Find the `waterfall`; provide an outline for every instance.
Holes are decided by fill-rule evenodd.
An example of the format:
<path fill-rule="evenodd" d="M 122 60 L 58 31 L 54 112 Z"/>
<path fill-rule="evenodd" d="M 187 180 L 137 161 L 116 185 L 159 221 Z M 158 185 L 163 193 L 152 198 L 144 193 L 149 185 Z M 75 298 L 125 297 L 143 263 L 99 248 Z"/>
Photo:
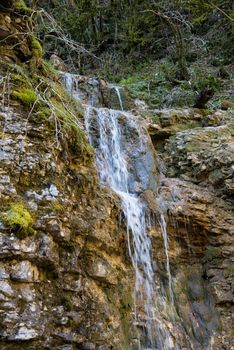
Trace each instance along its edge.
<path fill-rule="evenodd" d="M 145 345 L 151 349 L 158 349 L 162 350 L 173 349 L 172 345 L 172 341 L 166 328 L 157 311 L 162 308 L 165 301 L 163 297 L 159 291 L 160 287 L 160 281 L 156 285 L 155 278 L 156 280 L 151 257 L 151 240 L 147 233 L 147 225 L 146 205 L 137 194 L 132 191 L 131 186 L 131 177 L 128 166 L 128 155 L 122 144 L 123 124 L 123 115 L 137 132 L 139 140 L 139 147 L 143 147 L 141 142 L 141 137 L 139 125 L 132 120 L 128 114 L 120 111 L 110 110 L 102 108 L 97 109 L 88 107 L 86 114 L 86 125 L 89 135 L 91 144 L 95 144 L 91 129 L 92 120 L 92 112 L 96 113 L 95 124 L 99 134 L 98 147 L 96 144 L 96 161 L 100 179 L 103 184 L 111 188 L 121 199 L 122 203 L 122 207 L 126 221 L 129 252 L 135 272 L 136 279 L 134 297 L 135 295 L 135 325 L 140 322 L 138 315 L 139 311 L 138 305 L 144 305 L 145 320 L 146 328 L 146 336 Z M 140 344 L 138 349 L 144 349 Z"/>
<path fill-rule="evenodd" d="M 114 88 L 116 92 L 119 102 L 121 111 L 124 111 L 123 104 L 119 88 L 118 86 L 114 86 Z"/>
<path fill-rule="evenodd" d="M 69 73 L 63 73 L 62 71 L 62 79 L 64 80 L 65 84 L 65 86 L 70 95 L 72 96 L 79 101 L 82 99 L 81 94 L 79 90 L 78 84 L 78 80 L 76 75 Z"/>
<path fill-rule="evenodd" d="M 160 281 L 156 276 L 155 269 L 151 256 L 152 250 L 151 239 L 148 234 L 148 230 L 151 222 L 147 216 L 147 205 L 141 198 L 132 184 L 134 181 L 130 163 L 130 159 L 135 150 L 131 149 L 133 134 L 138 145 L 134 144 L 134 148 L 138 148 L 138 156 L 146 153 L 146 145 L 143 140 L 144 136 L 141 132 L 141 128 L 137 121 L 129 114 L 126 112 L 102 108 L 96 108 L 89 105 L 86 109 L 85 124 L 89 137 L 90 142 L 96 150 L 96 163 L 101 183 L 110 188 L 120 197 L 122 204 L 122 208 L 126 222 L 129 254 L 135 271 L 134 310 L 134 323 L 137 329 L 142 329 L 138 333 L 138 349 L 165 350 L 178 349 L 171 336 L 166 322 L 164 318 L 162 310 L 166 310 L 168 304 L 164 294 L 162 285 Z M 162 216 L 160 222 L 163 234 L 165 247 L 167 258 L 167 268 L 169 279 L 169 285 L 171 302 L 173 297 L 171 283 L 171 276 L 170 272 L 168 250 L 165 227 L 165 222 Z M 127 132 L 130 132 L 130 141 L 127 147 L 124 141 Z M 123 109 L 121 97 L 118 89 L 115 90 L 119 98 L 121 109 Z"/>
<path fill-rule="evenodd" d="M 121 111 L 124 111 L 124 108 L 122 99 L 119 86 L 117 86 L 113 84 L 109 84 L 109 88 L 114 90 L 117 96 L 119 102 L 119 106 Z"/>

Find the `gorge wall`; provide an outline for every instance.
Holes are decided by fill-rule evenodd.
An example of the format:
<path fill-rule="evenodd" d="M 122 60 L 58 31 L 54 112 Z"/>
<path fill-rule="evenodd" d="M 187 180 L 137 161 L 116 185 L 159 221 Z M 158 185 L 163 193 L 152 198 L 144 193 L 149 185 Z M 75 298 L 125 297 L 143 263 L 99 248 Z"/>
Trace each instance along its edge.
<path fill-rule="evenodd" d="M 94 153 L 84 133 L 84 105 L 89 97 L 98 95 L 97 104 L 119 109 L 118 103 L 111 94 L 105 82 L 81 77 L 76 87 L 83 97 L 83 101 L 75 102 L 64 89 L 58 76 L 40 59 L 40 48 L 29 34 L 19 40 L 20 34 L 26 31 L 25 8 L 14 8 L 14 11 L 4 11 L 0 17 L 0 31 L 3 42 L 0 54 L 1 58 L 0 169 L 0 208 L 0 348 L 4 350 L 17 349 L 97 350 L 114 349 L 138 349 L 137 329 L 144 333 L 144 317 L 134 326 L 132 319 L 135 277 L 128 250 L 126 226 L 121 207 L 120 198 L 109 189 L 100 185 L 96 169 Z M 144 105 L 134 105 L 134 101 L 127 101 L 132 109 L 131 114 L 144 129 L 149 149 L 140 158 L 134 154 L 135 138 L 134 130 L 126 131 L 125 137 L 132 150 L 129 155 L 132 171 L 137 173 L 138 182 L 134 186 L 148 206 L 150 214 L 154 219 L 148 233 L 151 238 L 155 273 L 159 278 L 167 303 L 159 312 L 173 341 L 165 349 L 192 349 L 233 349 L 233 278 L 234 272 L 233 249 L 233 174 L 234 170 L 233 147 L 233 111 L 204 114 L 197 110 L 179 110 L 151 111 Z M 164 215 L 167 228 L 170 266 L 174 296 L 173 312 L 170 307 L 168 275 L 162 230 L 159 219 L 160 213 Z M 142 187 L 142 181 L 152 179 Z M 122 124 L 127 116 L 123 113 Z"/>

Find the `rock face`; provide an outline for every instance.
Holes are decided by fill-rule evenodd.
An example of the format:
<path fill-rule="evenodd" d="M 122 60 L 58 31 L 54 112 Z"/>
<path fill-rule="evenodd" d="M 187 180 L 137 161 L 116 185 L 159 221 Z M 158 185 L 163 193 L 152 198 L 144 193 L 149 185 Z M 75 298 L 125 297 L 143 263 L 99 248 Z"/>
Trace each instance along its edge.
<path fill-rule="evenodd" d="M 99 186 L 93 159 L 78 153 L 71 148 L 54 147 L 54 134 L 45 123 L 36 124 L 35 117 L 27 121 L 27 134 L 25 134 L 25 124 L 28 114 L 18 103 L 12 100 L 12 106 L 1 106 L 1 193 L 2 213 L 0 240 L 1 247 L 0 262 L 1 332 L 1 346 L 2 350 L 15 348 L 36 349 L 111 349 L 134 348 L 134 331 L 131 326 L 132 293 L 134 286 L 134 276 L 128 254 L 125 230 L 119 219 L 121 212 L 118 198 Z M 138 154 L 137 140 L 134 136 L 137 131 L 129 126 L 129 116 L 120 113 L 119 117 L 122 125 L 126 148 L 131 148 L 129 163 L 136 180 L 143 188 L 139 188 L 139 193 L 147 202 L 152 212 L 157 213 L 162 203 L 167 225 L 175 307 L 175 325 L 168 321 L 168 311 L 163 311 L 164 318 L 173 331 L 180 348 L 202 350 L 209 347 L 213 349 L 229 349 L 233 346 L 231 321 L 233 304 L 233 249 L 232 242 L 233 220 L 231 204 L 224 201 L 218 196 L 229 193 L 223 186 L 216 192 L 210 182 L 210 190 L 202 188 L 208 183 L 199 183 L 193 177 L 185 181 L 182 176 L 185 168 L 190 175 L 193 163 L 182 169 L 181 163 L 174 160 L 182 154 L 188 138 L 195 135 L 197 139 L 214 130 L 215 126 L 177 131 L 173 130 L 169 138 L 164 138 L 165 146 L 161 154 L 166 163 L 164 175 L 159 186 L 157 159 L 146 136 L 144 143 L 149 154 Z M 18 227 L 9 225 L 4 219 L 13 203 L 24 203 L 33 220 L 32 233 L 18 237 Z M 169 285 L 165 268 L 166 260 L 160 225 L 156 222 L 151 229 L 154 259 L 158 264 L 157 271 L 166 291 Z M 204 151 L 209 152 L 210 138 L 206 137 L 207 142 L 199 154 L 203 156 Z M 227 142 L 226 131 L 215 138 Z M 173 170 L 181 179 L 169 178 Z M 150 129 L 158 131 L 164 128 L 159 125 Z M 181 140 L 177 149 L 175 140 Z M 232 119 L 228 113 L 227 124 Z M 220 130 L 229 128 L 224 124 Z M 155 204 L 156 193 L 159 199 Z M 170 128 L 167 122 L 165 128 Z"/>
<path fill-rule="evenodd" d="M 134 102 L 129 96 L 127 92 L 124 87 L 120 88 L 112 84 L 109 84 L 103 80 L 95 77 L 89 77 L 77 74 L 65 73 L 66 68 L 61 66 L 54 65 L 63 71 L 60 72 L 61 78 L 65 84 L 67 89 L 71 95 L 80 101 L 84 104 L 88 104 L 97 107 L 106 107 L 111 109 L 120 110 L 129 110 L 134 108 Z"/>
<path fill-rule="evenodd" d="M 93 153 L 81 148 L 79 134 L 68 134 L 61 126 L 58 116 L 62 104 L 54 115 L 40 118 L 45 106 L 41 103 L 38 109 L 13 99 L 11 93 L 22 68 L 21 64 L 32 57 L 29 38 L 22 41 L 13 49 L 18 39 L 16 34 L 27 27 L 18 12 L 6 11 L 0 15 L 0 34 L 4 41 L 0 54 L 4 62 L 17 63 L 17 74 L 6 75 L 5 65 L 0 72 L 5 85 L 1 89 L 0 112 L 0 338 L 1 350 L 23 349 L 88 350 L 137 349 L 137 335 L 131 321 L 133 305 L 134 274 L 128 252 L 125 226 L 123 222 L 119 198 L 107 189 L 99 185 Z M 148 111 L 146 106 L 140 106 L 132 115 L 119 112 L 119 121 L 132 175 L 133 190 L 147 202 L 152 220 L 149 231 L 152 240 L 155 275 L 160 279 L 159 287 L 169 295 L 167 252 L 170 262 L 174 305 L 161 305 L 160 313 L 179 348 L 185 350 L 228 350 L 233 349 L 233 278 L 234 274 L 233 245 L 233 111 L 220 111 L 204 115 L 198 110 L 180 110 Z M 72 92 L 81 93 L 83 102 L 87 103 L 91 96 L 96 99 L 97 105 L 108 106 L 109 97 L 106 82 L 79 76 L 79 91 L 75 85 L 74 80 L 70 80 Z M 161 158 L 161 175 L 159 180 L 158 158 L 154 152 L 145 127 L 142 141 L 146 151 L 140 154 L 136 127 L 131 123 L 139 113 L 143 124 L 147 125 L 154 145 Z M 166 222 L 169 248 L 166 252 L 160 222 L 160 215 L 164 217 Z M 35 66 L 28 66 L 32 78 L 40 74 Z M 136 327 L 144 329 L 144 319 L 139 318 Z M 90 125 L 95 129 L 95 114 Z M 171 350 L 175 348 L 174 343 L 167 346 Z M 47 90 L 49 82 L 43 80 Z M 154 124 L 149 119 L 149 115 L 153 116 Z"/>
<path fill-rule="evenodd" d="M 212 349 L 230 349 L 234 347 L 232 331 L 234 298 L 233 291 L 233 235 L 234 231 L 233 208 L 233 171 L 234 167 L 233 150 L 233 126 L 234 116 L 233 111 L 226 112 L 220 111 L 204 116 L 196 110 L 166 110 L 159 113 L 158 124 L 148 124 L 148 128 L 155 146 L 164 162 L 162 168 L 164 174 L 159 191 L 158 203 L 163 205 L 163 209 L 167 214 L 167 228 L 169 240 L 169 254 L 174 282 L 175 302 L 178 313 L 183 320 L 187 333 L 205 348 L 207 333 L 212 334 L 209 342 Z M 162 242 L 160 244 L 160 234 L 157 230 L 153 233 L 156 247 L 155 254 L 161 263 L 165 258 Z M 204 320 L 200 324 L 198 320 Z"/>
<path fill-rule="evenodd" d="M 98 180 L 92 151 L 86 152 L 87 139 L 81 137 L 82 130 L 72 129 L 68 137 L 66 125 L 58 120 L 62 105 L 60 100 L 53 118 L 49 117 L 52 111 L 39 102 L 32 109 L 33 103 L 25 93 L 31 92 L 34 81 L 38 77 L 48 91 L 50 80 L 45 80 L 43 64 L 38 67 L 38 62 L 30 61 L 25 72 L 22 63 L 32 57 L 30 37 L 20 41 L 19 45 L 15 45 L 20 36 L 16 34 L 27 28 L 25 21 L 25 9 L 14 11 L 15 2 L 12 2 L 12 10 L 0 14 L 0 27 L 7 32 L 0 53 L 1 64 L 0 73 L 2 84 L 0 92 L 0 326 L 0 346 L 1 350 L 20 349 L 56 349 L 60 350 L 85 349 L 127 349 L 131 332 L 130 317 L 132 301 L 133 275 L 127 251 L 124 226 L 120 221 L 119 199 L 107 190 L 100 187 Z M 22 100 L 13 99 L 12 92 L 17 85 Z M 65 94 L 62 88 L 56 80 L 52 83 L 59 88 L 59 94 Z M 69 110 L 73 105 L 71 101 L 66 105 Z M 56 131 L 59 122 L 59 136 Z M 17 21 L 18 16 L 22 22 Z"/>
<path fill-rule="evenodd" d="M 24 114 L 16 112 L 15 108 L 1 106 L 1 113 L 1 190 L 1 208 L 4 213 L 12 203 L 24 202 L 34 219 L 33 226 L 34 234 L 19 240 L 14 233 L 15 228 L 1 220 L 0 237 L 0 290 L 1 306 L 0 321 L 2 325 L 1 332 L 1 349 L 22 349 L 20 342 L 24 342 L 24 348 L 37 349 L 41 348 L 62 349 L 78 346 L 82 349 L 102 348 L 107 343 L 111 343 L 116 349 L 124 345 L 127 338 L 127 320 L 131 302 L 130 265 L 126 254 L 127 250 L 124 235 L 124 228 L 119 223 L 118 199 L 100 189 L 97 183 L 96 173 L 92 161 L 87 164 L 79 156 L 68 149 L 65 156 L 53 146 L 53 135 L 49 136 L 46 125 L 41 125 L 39 129 L 30 120 L 27 126 L 27 136 L 25 136 L 25 121 Z"/>

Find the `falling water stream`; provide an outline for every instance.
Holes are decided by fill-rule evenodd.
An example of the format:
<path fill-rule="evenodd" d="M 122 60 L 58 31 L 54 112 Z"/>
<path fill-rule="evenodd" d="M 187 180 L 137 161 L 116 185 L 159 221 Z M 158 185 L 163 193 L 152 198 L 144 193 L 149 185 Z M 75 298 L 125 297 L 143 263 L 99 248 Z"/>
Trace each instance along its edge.
<path fill-rule="evenodd" d="M 72 96 L 79 101 L 81 100 L 81 96 L 78 85 L 77 77 L 70 73 L 66 73 L 62 75 L 62 76 L 64 80 L 66 88 L 70 95 Z"/>
<path fill-rule="evenodd" d="M 120 88 L 118 86 L 114 85 L 110 85 L 110 87 L 112 87 L 115 91 L 118 98 L 119 103 L 120 107 L 120 110 L 123 111 L 124 111 L 123 102 L 121 97 Z"/>
<path fill-rule="evenodd" d="M 126 221 L 129 253 L 135 272 L 135 284 L 134 297 L 135 303 L 134 322 L 137 327 L 144 328 L 145 337 L 139 335 L 138 344 L 138 349 L 166 350 L 177 349 L 172 339 L 165 323 L 159 311 L 163 309 L 168 302 L 162 292 L 160 283 L 155 274 L 153 262 L 151 256 L 151 240 L 148 234 L 149 218 L 147 218 L 145 202 L 140 198 L 138 193 L 133 191 L 131 184 L 132 179 L 128 164 L 128 151 L 122 143 L 123 137 L 123 116 L 139 136 L 139 147 L 144 147 L 140 141 L 142 136 L 140 128 L 136 121 L 126 112 L 102 108 L 96 108 L 87 106 L 85 122 L 87 131 L 89 135 L 90 142 L 96 149 L 96 163 L 101 183 L 111 188 L 121 199 L 124 216 Z M 169 281 L 170 298 L 171 304 L 173 301 L 172 283 L 170 270 L 165 220 L 162 214 L 160 222 L 163 235 L 167 262 L 167 269 Z M 123 105 L 120 94 L 118 89 L 115 89 L 120 102 L 121 109 L 123 109 Z"/>

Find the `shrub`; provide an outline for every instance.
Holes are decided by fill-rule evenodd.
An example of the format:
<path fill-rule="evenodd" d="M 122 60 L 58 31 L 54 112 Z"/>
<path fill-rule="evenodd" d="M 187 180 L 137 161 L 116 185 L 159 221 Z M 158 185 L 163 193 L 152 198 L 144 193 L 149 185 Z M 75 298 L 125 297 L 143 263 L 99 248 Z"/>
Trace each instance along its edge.
<path fill-rule="evenodd" d="M 28 211 L 23 203 L 19 202 L 20 203 L 13 203 L 7 211 L 3 214 L 2 218 L 4 222 L 8 225 L 9 225 L 19 238 L 23 238 L 35 232 L 32 228 L 32 225 L 34 221 L 29 211 Z"/>
<path fill-rule="evenodd" d="M 205 88 L 209 88 L 215 91 L 219 91 L 221 87 L 221 84 L 220 79 L 207 73 L 198 68 L 197 68 L 195 72 L 195 78 L 193 82 L 192 83 L 192 88 L 196 91 L 200 91 L 204 89 Z"/>

